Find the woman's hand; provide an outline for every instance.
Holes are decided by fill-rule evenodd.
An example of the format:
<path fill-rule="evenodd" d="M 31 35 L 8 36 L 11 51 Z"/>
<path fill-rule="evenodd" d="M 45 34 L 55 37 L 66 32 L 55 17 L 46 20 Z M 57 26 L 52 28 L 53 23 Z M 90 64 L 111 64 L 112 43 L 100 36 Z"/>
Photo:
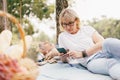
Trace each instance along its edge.
<path fill-rule="evenodd" d="M 69 54 L 69 57 L 74 58 L 72 59 L 78 58 L 82 58 L 83 57 L 82 52 L 72 51 L 70 51 L 66 54 Z"/>
<path fill-rule="evenodd" d="M 61 61 L 65 63 L 69 61 L 68 60 L 69 54 L 60 53 L 60 57 Z"/>

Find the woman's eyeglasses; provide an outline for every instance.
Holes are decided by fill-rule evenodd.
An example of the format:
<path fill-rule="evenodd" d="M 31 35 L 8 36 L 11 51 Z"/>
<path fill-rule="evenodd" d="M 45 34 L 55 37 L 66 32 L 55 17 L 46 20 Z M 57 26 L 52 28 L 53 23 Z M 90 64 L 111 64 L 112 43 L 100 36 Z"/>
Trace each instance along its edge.
<path fill-rule="evenodd" d="M 62 26 L 65 27 L 70 26 L 74 26 L 75 21 L 71 21 L 68 23 L 62 23 Z"/>

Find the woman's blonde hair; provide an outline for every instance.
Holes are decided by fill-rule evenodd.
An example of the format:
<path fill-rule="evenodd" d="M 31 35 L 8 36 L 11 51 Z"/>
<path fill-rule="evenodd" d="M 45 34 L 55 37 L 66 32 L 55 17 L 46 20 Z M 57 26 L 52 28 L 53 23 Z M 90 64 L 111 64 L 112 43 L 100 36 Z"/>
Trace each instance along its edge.
<path fill-rule="evenodd" d="M 77 14 L 74 10 L 66 8 L 67 9 L 62 10 L 62 11 L 59 16 L 59 23 L 61 27 L 63 22 L 61 21 L 66 21 L 73 20 L 73 18 L 76 22 L 77 20 L 77 25 L 76 23 L 77 28 L 80 28 L 80 20 Z"/>

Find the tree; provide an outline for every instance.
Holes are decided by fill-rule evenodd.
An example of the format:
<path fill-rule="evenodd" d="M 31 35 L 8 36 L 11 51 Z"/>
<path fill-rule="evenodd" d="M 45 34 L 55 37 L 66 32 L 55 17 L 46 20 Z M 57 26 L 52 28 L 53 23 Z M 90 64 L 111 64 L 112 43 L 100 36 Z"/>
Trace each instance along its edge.
<path fill-rule="evenodd" d="M 8 25 L 9 27 L 8 23 L 8 19 L 4 16 L 2 17 L 0 17 L 0 23 L 1 21 L 0 27 L 1 25 L 0 30 L 0 32 L 5 29 L 9 29 Z M 5 12 L 7 12 L 7 1 L 5 0 L 0 0 L 0 9 Z"/>
<path fill-rule="evenodd" d="M 23 22 L 24 28 L 26 35 L 32 35 L 34 33 L 34 29 L 31 23 L 26 19 L 24 19 L 24 24 Z"/>
<path fill-rule="evenodd" d="M 24 24 L 23 20 L 24 22 L 23 16 L 26 16 L 24 15 L 29 16 L 31 14 L 35 16 L 36 16 L 41 20 L 44 18 L 49 18 L 51 13 L 55 12 L 54 11 L 54 4 L 48 5 L 47 5 L 46 1 L 48 0 L 6 0 L 8 1 L 8 5 L 7 9 L 8 7 L 8 12 L 13 15 L 20 20 L 21 24 Z M 31 33 L 35 33 L 32 31 L 30 33 L 30 29 L 28 27 L 24 29 L 26 30 L 25 31 L 31 34 Z M 28 21 L 28 25 L 30 26 L 31 30 L 33 30 L 31 25 Z"/>
<path fill-rule="evenodd" d="M 31 5 L 32 7 L 31 6 L 32 10 L 31 8 L 33 14 L 37 16 L 37 17 L 41 19 L 44 18 L 49 18 L 51 13 L 55 12 L 54 11 L 54 4 L 50 5 L 47 5 L 46 1 L 47 3 L 47 0 L 34 0 Z"/>
<path fill-rule="evenodd" d="M 37 41 L 50 41 L 50 37 L 44 32 L 42 31 L 38 34 L 39 36 L 34 39 Z"/>
<path fill-rule="evenodd" d="M 112 37 L 119 38 L 120 40 L 120 20 L 115 19 L 111 18 L 102 17 L 102 19 L 101 20 L 97 19 L 93 19 L 93 21 L 88 21 L 88 24 L 92 26 L 103 36 L 105 37 L 103 38 Z"/>
<path fill-rule="evenodd" d="M 30 8 L 31 0 L 7 0 L 8 6 L 7 4 L 8 13 L 12 14 L 13 15 L 18 18 L 20 18 L 20 15 L 22 19 L 24 15 L 29 15 L 31 10 L 31 8 L 30 10 L 31 6 Z"/>
<path fill-rule="evenodd" d="M 57 38 L 58 40 L 58 36 L 61 31 L 60 30 L 59 20 L 59 16 L 62 10 L 68 7 L 68 1 L 66 0 L 56 0 L 56 23 L 57 33 L 56 31 L 57 35 L 56 42 L 58 41 Z"/>
<path fill-rule="evenodd" d="M 48 6 L 46 2 L 48 1 L 46 0 L 7 0 L 8 2 L 8 12 L 12 14 L 18 18 L 20 18 L 20 15 L 22 19 L 23 17 L 23 16 L 27 15 L 28 17 L 30 13 L 31 14 L 32 12 L 32 14 L 37 16 L 38 18 L 43 19 L 41 18 L 46 18 L 50 17 L 50 14 L 54 12 L 54 5 L 53 4 L 49 5 Z"/>
<path fill-rule="evenodd" d="M 0 17 L 0 33 L 3 29 L 4 31 L 3 19 L 3 17 Z M 3 8 L 3 0 L 0 0 L 0 10 L 4 9 Z"/>

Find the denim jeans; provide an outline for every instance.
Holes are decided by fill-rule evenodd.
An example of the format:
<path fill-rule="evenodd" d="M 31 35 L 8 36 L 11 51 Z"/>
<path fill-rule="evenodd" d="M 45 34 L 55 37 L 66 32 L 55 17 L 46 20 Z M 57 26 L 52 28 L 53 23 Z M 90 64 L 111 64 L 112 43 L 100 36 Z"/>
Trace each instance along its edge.
<path fill-rule="evenodd" d="M 103 42 L 102 49 L 102 50 L 88 62 L 87 66 L 88 70 L 94 73 L 109 75 L 110 76 L 114 79 L 120 80 L 120 40 L 113 38 L 108 38 Z"/>

